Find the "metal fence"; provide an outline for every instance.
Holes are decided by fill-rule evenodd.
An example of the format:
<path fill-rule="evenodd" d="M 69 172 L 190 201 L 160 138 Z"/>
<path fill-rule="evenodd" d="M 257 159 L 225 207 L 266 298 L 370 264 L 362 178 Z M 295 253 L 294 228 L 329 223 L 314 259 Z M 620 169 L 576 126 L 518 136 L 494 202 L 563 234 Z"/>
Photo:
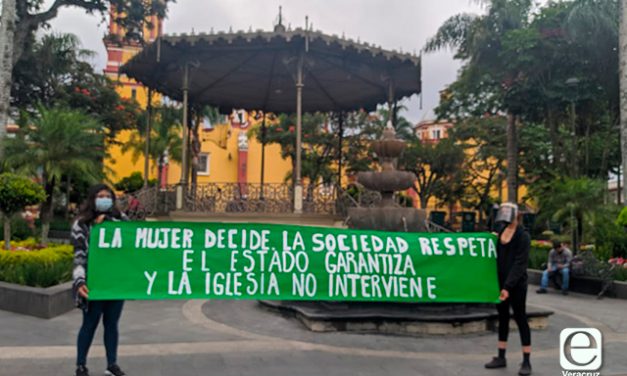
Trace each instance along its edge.
<path fill-rule="evenodd" d="M 275 213 L 284 214 L 293 212 L 294 191 L 291 184 L 279 183 L 264 184 L 252 183 L 243 184 L 237 183 L 208 183 L 187 186 L 183 188 L 182 210 L 190 212 L 221 213 Z M 381 202 L 381 194 L 375 191 L 371 191 L 355 185 L 345 189 L 333 184 L 317 184 L 303 186 L 303 212 L 311 214 L 332 215 L 343 218 L 348 215 L 348 209 L 352 207 L 375 207 Z M 150 216 L 165 215 L 176 209 L 177 185 L 172 185 L 165 188 L 151 187 L 127 194 L 119 200 L 119 206 L 132 219 L 143 219 Z M 398 199 L 396 205 L 400 206 Z"/>

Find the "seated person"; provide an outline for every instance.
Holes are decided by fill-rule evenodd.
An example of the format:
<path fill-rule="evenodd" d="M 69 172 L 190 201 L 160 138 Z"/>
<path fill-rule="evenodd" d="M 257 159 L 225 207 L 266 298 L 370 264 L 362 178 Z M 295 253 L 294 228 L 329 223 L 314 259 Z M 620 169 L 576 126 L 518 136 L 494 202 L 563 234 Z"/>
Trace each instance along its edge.
<path fill-rule="evenodd" d="M 547 269 L 543 272 L 540 289 L 536 290 L 538 294 L 546 293 L 549 282 L 549 278 L 554 276 L 558 271 L 562 276 L 562 293 L 566 295 L 568 294 L 570 266 L 572 258 L 572 252 L 559 241 L 553 241 L 553 249 L 549 252 Z"/>

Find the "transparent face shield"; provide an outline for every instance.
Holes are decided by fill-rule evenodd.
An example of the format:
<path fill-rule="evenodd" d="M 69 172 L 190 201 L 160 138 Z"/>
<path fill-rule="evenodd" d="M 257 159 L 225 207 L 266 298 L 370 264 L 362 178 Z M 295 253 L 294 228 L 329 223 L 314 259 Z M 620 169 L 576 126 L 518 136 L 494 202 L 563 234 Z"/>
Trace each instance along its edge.
<path fill-rule="evenodd" d="M 508 224 L 510 224 L 514 222 L 517 214 L 517 210 L 514 206 L 510 205 L 501 205 L 498 210 L 497 214 L 496 215 L 495 222 L 500 222 Z"/>

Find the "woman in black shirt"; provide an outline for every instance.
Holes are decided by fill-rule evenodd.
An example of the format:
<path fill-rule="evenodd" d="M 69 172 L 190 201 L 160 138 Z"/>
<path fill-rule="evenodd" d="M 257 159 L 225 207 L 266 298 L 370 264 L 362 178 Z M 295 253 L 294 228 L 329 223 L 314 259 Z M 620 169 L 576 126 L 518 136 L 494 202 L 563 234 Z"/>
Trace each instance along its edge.
<path fill-rule="evenodd" d="M 530 330 L 526 314 L 527 271 L 530 243 L 530 237 L 519 223 L 518 207 L 512 203 L 504 203 L 499 209 L 496 221 L 500 228 L 498 232 L 497 257 L 498 280 L 501 291 L 500 297 L 501 303 L 497 304 L 497 308 L 499 320 L 498 340 L 498 356 L 484 366 L 488 368 L 499 368 L 506 367 L 505 355 L 509 331 L 510 311 L 510 305 L 513 311 L 513 315 L 519 329 L 523 353 L 523 362 L 519 371 L 519 375 L 524 376 L 531 374 L 530 354 L 531 350 L 531 341 Z"/>

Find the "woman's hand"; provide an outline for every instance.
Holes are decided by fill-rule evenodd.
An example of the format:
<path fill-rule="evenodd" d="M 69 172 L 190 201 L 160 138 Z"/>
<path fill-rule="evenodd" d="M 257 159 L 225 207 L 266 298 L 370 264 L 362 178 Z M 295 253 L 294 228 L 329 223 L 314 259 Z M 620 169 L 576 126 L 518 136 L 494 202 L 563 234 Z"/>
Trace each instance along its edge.
<path fill-rule="evenodd" d="M 97 224 L 101 224 L 104 220 L 106 216 L 104 215 L 106 214 L 102 214 L 100 215 L 93 221 Z"/>
<path fill-rule="evenodd" d="M 78 288 L 78 294 L 82 297 L 86 299 L 88 298 L 88 295 L 89 291 L 86 285 L 83 285 Z"/>
<path fill-rule="evenodd" d="M 500 298 L 499 296 L 500 301 L 504 301 L 509 298 L 509 292 L 507 290 L 503 289 L 502 289 L 500 293 Z"/>

